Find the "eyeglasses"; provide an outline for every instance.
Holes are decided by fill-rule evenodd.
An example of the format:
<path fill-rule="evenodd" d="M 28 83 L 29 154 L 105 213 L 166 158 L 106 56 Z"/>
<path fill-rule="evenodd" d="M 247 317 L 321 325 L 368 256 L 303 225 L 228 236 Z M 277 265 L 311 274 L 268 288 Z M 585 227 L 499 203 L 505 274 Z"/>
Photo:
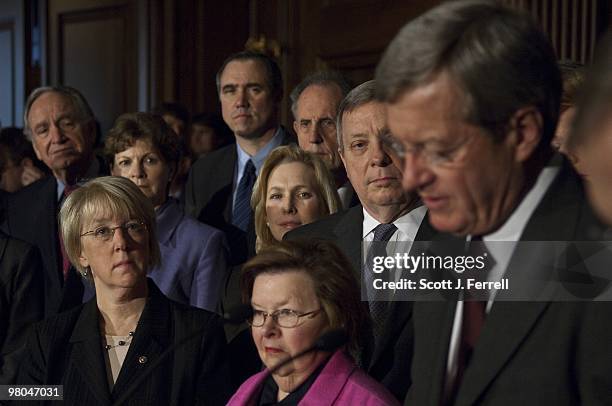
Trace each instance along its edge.
<path fill-rule="evenodd" d="M 122 229 L 124 233 L 127 233 L 131 239 L 138 241 L 142 240 L 147 228 L 144 222 L 132 220 L 115 227 L 101 226 L 80 235 L 81 237 L 86 236 L 92 236 L 96 241 L 105 242 L 111 241 L 117 229 Z"/>
<path fill-rule="evenodd" d="M 383 148 L 390 155 L 398 160 L 403 164 L 404 160 L 408 154 L 420 155 L 426 163 L 432 166 L 442 166 L 450 164 L 456 161 L 462 148 L 471 142 L 472 136 L 452 146 L 438 147 L 434 147 L 425 143 L 417 144 L 408 147 L 395 138 L 392 134 L 387 133 L 380 136 Z"/>
<path fill-rule="evenodd" d="M 305 313 L 300 313 L 290 309 L 279 309 L 279 310 L 269 313 L 259 310 L 253 310 L 253 315 L 246 321 L 253 327 L 260 327 L 264 325 L 268 316 L 272 317 L 272 319 L 278 326 L 286 328 L 293 328 L 297 326 L 301 318 L 306 317 L 313 318 L 322 310 L 320 309 Z"/>

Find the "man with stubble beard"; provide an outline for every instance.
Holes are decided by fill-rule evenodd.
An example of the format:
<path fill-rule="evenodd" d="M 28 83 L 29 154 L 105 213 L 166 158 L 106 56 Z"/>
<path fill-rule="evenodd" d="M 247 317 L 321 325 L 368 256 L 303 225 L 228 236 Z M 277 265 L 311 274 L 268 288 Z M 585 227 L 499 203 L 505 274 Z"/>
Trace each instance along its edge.
<path fill-rule="evenodd" d="M 278 124 L 278 108 L 283 94 L 281 73 L 276 63 L 268 56 L 248 51 L 244 51 L 233 55 L 226 59 L 217 73 L 216 82 L 222 109 L 223 119 L 233 132 L 236 139 L 236 144 L 232 144 L 204 156 L 194 163 L 186 186 L 186 211 L 203 222 L 218 228 L 226 232 L 230 246 L 230 259 L 233 264 L 240 264 L 254 254 L 255 240 L 253 217 L 250 202 L 252 188 L 260 169 L 269 153 L 275 148 L 293 141 L 289 134 Z"/>
<path fill-rule="evenodd" d="M 230 56 L 226 59 L 217 73 L 216 82 L 224 121 L 234 133 L 237 142 L 200 157 L 192 166 L 185 192 L 185 211 L 201 221 L 224 231 L 229 242 L 229 261 L 232 267 L 223 298 L 223 310 L 231 310 L 241 303 L 239 284 L 240 265 L 255 254 L 256 237 L 250 200 L 254 183 L 265 160 L 270 152 L 277 147 L 295 141 L 278 123 L 278 112 L 283 93 L 281 72 L 276 62 L 266 55 L 245 51 Z M 239 384 L 262 367 L 245 322 L 239 327 L 226 326 L 226 334 L 230 343 L 231 368 L 234 382 Z"/>

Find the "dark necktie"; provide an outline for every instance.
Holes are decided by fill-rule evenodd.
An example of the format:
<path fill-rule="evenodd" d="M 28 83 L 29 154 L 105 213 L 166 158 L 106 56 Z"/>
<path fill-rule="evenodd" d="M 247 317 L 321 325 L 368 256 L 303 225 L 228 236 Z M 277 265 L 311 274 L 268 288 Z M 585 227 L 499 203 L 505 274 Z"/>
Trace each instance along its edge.
<path fill-rule="evenodd" d="M 58 229 L 59 235 L 60 246 L 62 257 L 62 268 L 64 281 L 66 281 L 71 267 L 71 263 L 70 262 L 64 246 L 63 239 L 60 231 Z M 61 203 L 63 204 L 65 200 L 72 192 L 78 188 L 76 184 L 74 185 L 66 185 L 64 189 Z"/>
<path fill-rule="evenodd" d="M 256 178 L 256 170 L 252 160 L 249 159 L 244 168 L 243 175 L 238 186 L 236 196 L 235 203 L 232 215 L 232 224 L 244 231 L 246 231 L 250 222 L 252 216 L 252 212 L 250 202 L 253 188 Z"/>
<path fill-rule="evenodd" d="M 457 394 L 465 372 L 468 366 L 486 318 L 486 312 L 487 300 L 473 300 L 470 296 L 470 292 L 466 291 L 463 303 L 462 326 L 458 351 L 457 364 L 457 372 L 455 377 L 447 404 L 452 404 Z M 468 255 L 473 257 L 480 256 L 484 256 L 487 258 L 486 265 L 488 271 L 495 265 L 495 261 L 488 251 L 481 237 L 472 237 L 468 251 Z M 483 272 L 482 280 L 486 280 L 486 274 L 489 272 Z"/>
<path fill-rule="evenodd" d="M 392 224 L 379 224 L 374 230 L 374 237 L 367 254 L 365 265 L 363 272 L 363 278 L 366 288 L 368 300 L 368 304 L 373 325 L 373 332 L 375 343 L 380 338 L 385 321 L 387 316 L 388 304 L 386 300 L 380 300 L 380 293 L 375 290 L 373 286 L 374 279 L 379 278 L 385 279 L 389 276 L 387 270 L 380 274 L 373 273 L 373 262 L 375 257 L 387 256 L 386 247 L 389 240 L 398 228 Z"/>

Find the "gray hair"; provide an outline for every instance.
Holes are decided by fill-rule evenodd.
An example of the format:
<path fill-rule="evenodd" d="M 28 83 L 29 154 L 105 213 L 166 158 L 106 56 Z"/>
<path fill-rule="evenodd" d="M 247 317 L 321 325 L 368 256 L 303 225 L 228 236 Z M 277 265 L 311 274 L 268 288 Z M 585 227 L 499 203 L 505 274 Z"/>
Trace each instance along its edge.
<path fill-rule="evenodd" d="M 394 102 L 405 92 L 434 80 L 441 72 L 448 73 L 463 94 L 466 121 L 487 129 L 497 139 L 504 138 L 507 122 L 519 108 L 530 105 L 536 107 L 543 118 L 543 135 L 540 145 L 548 146 L 554 134 L 559 113 L 561 86 L 560 75 L 552 45 L 528 15 L 487 0 L 468 0 L 443 3 L 405 25 L 387 48 L 376 70 L 376 79 L 379 85 L 377 91 L 378 98 L 385 102 Z"/>
<path fill-rule="evenodd" d="M 149 238 L 148 244 L 149 252 L 148 270 L 158 264 L 161 256 L 156 231 L 156 219 L 154 209 L 151 202 L 133 182 L 126 178 L 111 176 L 107 176 L 94 179 L 84 184 L 69 195 L 64 202 L 60 211 L 60 228 L 66 252 L 71 262 L 84 277 L 91 279 L 90 273 L 84 274 L 84 270 L 79 261 L 80 254 L 82 249 L 81 240 L 81 234 L 86 231 L 84 227 L 98 215 L 103 215 L 107 217 L 122 217 L 142 221 L 146 226 Z"/>
<path fill-rule="evenodd" d="M 23 118 L 24 122 L 24 132 L 30 140 L 32 134 L 28 119 L 29 114 L 32 104 L 41 96 L 46 93 L 51 92 L 57 93 L 69 99 L 75 109 L 77 117 L 74 118 L 83 123 L 92 122 L 95 118 L 92 110 L 85 98 L 77 89 L 67 86 L 47 86 L 37 88 L 31 92 L 26 101 Z"/>
<path fill-rule="evenodd" d="M 580 145 L 589 137 L 596 136 L 597 132 L 594 127 L 605 115 L 609 115 L 612 108 L 612 31 L 608 31 L 598 44 L 592 66 L 587 70 L 586 81 L 579 96 L 576 113 L 574 117 L 570 134 L 567 141 L 568 147 L 571 150 Z"/>
<path fill-rule="evenodd" d="M 342 121 L 343 115 L 351 112 L 361 106 L 371 102 L 378 102 L 376 95 L 377 84 L 375 80 L 371 80 L 361 84 L 350 91 L 346 97 L 342 101 L 338 109 L 336 120 L 337 136 L 338 146 L 339 150 L 343 150 Z"/>
<path fill-rule="evenodd" d="M 291 108 L 294 118 L 297 118 L 297 103 L 299 98 L 303 91 L 310 86 L 314 85 L 325 86 L 331 86 L 336 85 L 340 90 L 343 99 L 351 89 L 350 84 L 342 74 L 336 71 L 319 71 L 308 76 L 294 88 L 290 95 Z"/>
<path fill-rule="evenodd" d="M 271 57 L 261 53 L 250 51 L 242 51 L 237 53 L 230 55 L 222 64 L 216 75 L 216 81 L 217 93 L 220 94 L 221 90 L 220 82 L 222 74 L 229 63 L 235 61 L 243 61 L 252 60 L 257 61 L 262 64 L 266 73 L 267 84 L 270 90 L 272 97 L 277 101 L 281 101 L 283 94 L 283 87 L 282 74 L 278 65 Z"/>

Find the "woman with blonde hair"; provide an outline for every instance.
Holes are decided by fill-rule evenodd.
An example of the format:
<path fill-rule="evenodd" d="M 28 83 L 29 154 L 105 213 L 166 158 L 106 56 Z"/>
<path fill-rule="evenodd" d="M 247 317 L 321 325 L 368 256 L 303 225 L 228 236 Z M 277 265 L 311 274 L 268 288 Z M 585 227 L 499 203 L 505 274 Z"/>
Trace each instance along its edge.
<path fill-rule="evenodd" d="M 156 233 L 156 219 L 152 203 L 131 180 L 120 177 L 101 177 L 88 182 L 67 197 L 60 211 L 60 228 L 67 255 L 82 276 L 93 283 L 96 294 L 94 298 L 80 306 L 47 319 L 34 327 L 29 339 L 17 382 L 22 385 L 63 385 L 63 405 L 113 404 L 123 397 L 126 404 L 168 405 L 224 404 L 228 388 L 225 339 L 221 319 L 214 313 L 173 302 L 164 296 L 147 274 L 160 260 L 160 250 Z M 176 347 L 171 356 L 164 356 L 165 350 Z"/>
<path fill-rule="evenodd" d="M 257 251 L 276 242 L 281 241 L 285 233 L 304 224 L 310 223 L 338 211 L 341 205 L 332 174 L 321 159 L 316 156 L 302 150 L 294 145 L 277 147 L 270 154 L 262 167 L 252 193 L 251 204 L 255 213 L 255 229 L 257 237 Z"/>

